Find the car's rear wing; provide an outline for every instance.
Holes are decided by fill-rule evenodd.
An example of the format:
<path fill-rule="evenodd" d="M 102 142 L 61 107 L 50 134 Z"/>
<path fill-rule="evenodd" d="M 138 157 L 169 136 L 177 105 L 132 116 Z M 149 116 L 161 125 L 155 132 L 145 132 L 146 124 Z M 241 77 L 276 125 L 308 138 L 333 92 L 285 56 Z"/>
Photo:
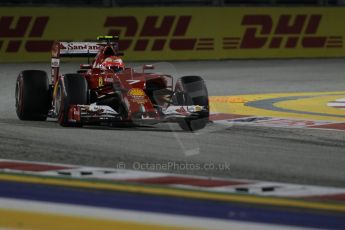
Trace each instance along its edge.
<path fill-rule="evenodd" d="M 96 56 L 101 46 L 108 45 L 112 45 L 110 46 L 114 47 L 114 51 L 117 52 L 118 50 L 118 43 L 119 37 L 117 36 L 98 36 L 97 38 L 98 42 L 60 42 L 58 41 L 54 42 L 52 50 L 52 58 L 67 57 L 85 57 Z"/>
<path fill-rule="evenodd" d="M 60 60 L 61 57 L 85 57 L 90 58 L 96 56 L 99 51 L 99 50 L 102 45 L 97 42 L 62 42 L 56 41 L 53 43 L 51 60 L 52 76 L 52 81 L 54 85 L 57 79 L 59 74 Z"/>
<path fill-rule="evenodd" d="M 101 44 L 97 42 L 60 42 L 56 41 L 53 45 L 52 52 L 52 58 L 69 57 L 90 57 L 95 56 L 98 52 L 100 48 Z"/>
<path fill-rule="evenodd" d="M 87 57 L 94 56 L 98 53 L 100 46 L 101 45 L 95 42 L 61 42 L 59 43 L 60 57 Z"/>
<path fill-rule="evenodd" d="M 59 74 L 60 60 L 61 57 L 85 57 L 89 58 L 94 57 L 98 54 L 99 51 L 102 46 L 110 45 L 113 48 L 116 55 L 121 55 L 121 53 L 118 53 L 118 44 L 119 36 L 97 36 L 97 42 L 72 42 L 56 41 L 53 43 L 51 60 L 52 74 L 52 79 L 53 85 L 57 79 Z"/>

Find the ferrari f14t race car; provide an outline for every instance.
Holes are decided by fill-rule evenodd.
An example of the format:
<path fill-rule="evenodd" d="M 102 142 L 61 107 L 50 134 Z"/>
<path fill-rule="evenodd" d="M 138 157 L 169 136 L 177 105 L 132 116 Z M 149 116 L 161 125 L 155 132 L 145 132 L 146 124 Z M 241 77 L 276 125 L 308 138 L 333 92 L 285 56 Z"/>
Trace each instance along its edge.
<path fill-rule="evenodd" d="M 152 73 L 155 65 L 143 65 L 140 70 L 126 67 L 121 58 L 123 54 L 119 52 L 117 36 L 99 36 L 96 42 L 55 42 L 52 47 L 51 70 L 51 80 L 49 81 L 47 73 L 41 70 L 23 70 L 17 78 L 15 95 L 16 99 L 16 113 L 20 120 L 45 120 L 49 117 L 57 119 L 58 123 L 63 126 L 81 126 L 85 124 L 106 124 L 126 123 L 138 125 L 145 124 L 154 124 L 164 122 L 177 122 L 183 130 L 193 131 L 204 128 L 209 119 L 209 108 L 208 93 L 203 79 L 198 76 L 185 76 L 178 78 L 174 86 L 173 75 L 159 73 Z M 61 57 L 81 57 L 94 58 L 92 62 L 88 61 L 88 64 L 81 64 L 76 73 L 60 74 L 60 61 Z"/>

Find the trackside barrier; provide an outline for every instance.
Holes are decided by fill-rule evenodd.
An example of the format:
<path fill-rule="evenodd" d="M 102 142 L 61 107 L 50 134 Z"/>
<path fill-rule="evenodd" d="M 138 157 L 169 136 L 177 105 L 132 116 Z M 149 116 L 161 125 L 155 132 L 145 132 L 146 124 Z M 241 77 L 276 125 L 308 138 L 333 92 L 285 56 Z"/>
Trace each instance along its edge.
<path fill-rule="evenodd" d="M 345 57 L 344 39 L 345 31 L 343 24 L 345 20 L 345 8 L 308 8 L 304 7 L 288 8 L 221 7 L 208 8 L 194 7 L 180 8 L 174 7 L 162 8 L 37 8 L 0 8 L 0 62 L 37 61 L 49 61 L 52 40 L 81 41 L 94 40 L 99 35 L 108 35 L 119 34 L 121 39 L 120 48 L 126 53 L 126 60 L 184 60 L 260 58 L 338 57 Z"/>

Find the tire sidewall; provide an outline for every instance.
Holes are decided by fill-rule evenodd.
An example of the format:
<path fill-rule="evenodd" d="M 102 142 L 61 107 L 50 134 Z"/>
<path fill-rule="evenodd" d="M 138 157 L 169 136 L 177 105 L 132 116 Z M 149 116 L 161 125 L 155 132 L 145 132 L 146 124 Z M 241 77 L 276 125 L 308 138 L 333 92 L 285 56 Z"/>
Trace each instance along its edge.
<path fill-rule="evenodd" d="M 68 100 L 65 93 L 65 83 L 62 77 L 60 79 L 57 86 L 58 87 L 57 90 L 56 100 L 58 100 L 58 104 L 56 104 L 56 107 L 59 106 L 58 108 L 59 108 L 57 112 L 58 122 L 59 124 L 63 126 L 67 126 L 68 124 L 68 104 L 69 104 L 67 100 Z"/>

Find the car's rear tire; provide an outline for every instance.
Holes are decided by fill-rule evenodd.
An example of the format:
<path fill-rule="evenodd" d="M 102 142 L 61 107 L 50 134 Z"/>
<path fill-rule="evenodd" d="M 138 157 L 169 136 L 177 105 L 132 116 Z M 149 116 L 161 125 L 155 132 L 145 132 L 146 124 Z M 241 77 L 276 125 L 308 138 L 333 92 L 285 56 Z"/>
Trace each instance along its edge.
<path fill-rule="evenodd" d="M 62 126 L 66 126 L 81 127 L 83 123 L 79 122 L 73 122 L 69 121 L 68 112 L 69 114 L 69 109 L 71 105 L 83 105 L 87 104 L 88 92 L 88 87 L 86 79 L 82 76 L 78 74 L 67 74 L 59 79 L 57 86 L 55 98 L 55 107 L 58 118 L 58 123 Z"/>
<path fill-rule="evenodd" d="M 207 110 L 199 112 L 197 118 L 187 118 L 183 120 L 178 122 L 179 126 L 184 130 L 189 131 L 195 131 L 204 128 L 209 121 L 209 107 L 208 92 L 204 81 L 201 77 L 197 76 L 186 76 L 179 78 L 175 86 L 175 94 L 173 98 L 175 104 L 180 105 L 186 106 L 191 105 L 196 105 L 203 106 Z"/>
<path fill-rule="evenodd" d="M 51 105 L 51 99 L 49 87 L 49 80 L 46 72 L 39 70 L 26 70 L 21 72 L 17 78 L 16 85 L 15 93 L 16 103 L 16 111 L 17 115 L 20 120 L 28 120 L 43 121 L 47 119 L 48 111 Z"/>

